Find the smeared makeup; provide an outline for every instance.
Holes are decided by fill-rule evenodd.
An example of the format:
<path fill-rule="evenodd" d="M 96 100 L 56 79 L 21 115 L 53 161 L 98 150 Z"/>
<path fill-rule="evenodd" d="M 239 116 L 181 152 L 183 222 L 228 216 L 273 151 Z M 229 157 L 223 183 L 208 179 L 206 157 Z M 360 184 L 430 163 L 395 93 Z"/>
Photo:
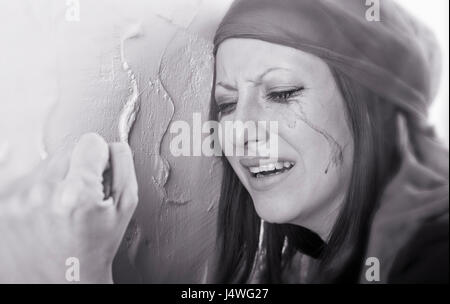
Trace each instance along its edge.
<path fill-rule="evenodd" d="M 316 132 L 320 134 L 327 142 L 330 148 L 330 154 L 328 163 L 324 173 L 327 174 L 331 166 L 337 167 L 343 163 L 343 149 L 341 145 L 336 141 L 336 139 L 323 129 L 317 126 L 309 120 L 300 102 L 296 102 L 291 104 L 295 108 L 294 112 L 297 118 L 302 121 L 312 129 Z"/>
<path fill-rule="evenodd" d="M 286 111 L 279 109 L 275 111 L 281 115 L 286 122 L 288 127 L 292 129 L 297 126 L 297 121 L 300 120 L 326 140 L 330 148 L 330 154 L 329 158 L 328 163 L 324 171 L 325 174 L 327 174 L 331 166 L 335 167 L 340 166 L 343 162 L 343 149 L 342 145 L 338 143 L 336 139 L 323 129 L 314 124 L 307 116 L 300 101 L 297 100 L 289 103 L 290 108 L 288 111 L 294 114 L 294 119 L 291 115 L 287 115 Z M 267 103 L 264 107 L 267 109 L 274 109 L 273 105 Z"/>

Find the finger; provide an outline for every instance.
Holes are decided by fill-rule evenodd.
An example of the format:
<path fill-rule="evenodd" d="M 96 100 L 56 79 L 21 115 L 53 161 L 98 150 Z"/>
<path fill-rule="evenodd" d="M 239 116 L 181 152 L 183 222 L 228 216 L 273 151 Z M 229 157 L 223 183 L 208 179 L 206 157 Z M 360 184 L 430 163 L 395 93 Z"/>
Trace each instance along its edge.
<path fill-rule="evenodd" d="M 110 159 L 112 171 L 112 196 L 119 210 L 132 210 L 133 212 L 137 202 L 137 198 L 138 188 L 133 159 L 131 150 L 128 144 L 120 142 L 122 143 L 116 143 L 110 144 Z"/>
<path fill-rule="evenodd" d="M 71 180 L 93 180 L 101 186 L 103 172 L 107 166 L 109 159 L 109 152 L 108 145 L 104 139 L 99 135 L 94 133 L 90 133 L 82 136 L 78 143 L 76 145 L 72 153 L 70 164 L 66 179 Z"/>

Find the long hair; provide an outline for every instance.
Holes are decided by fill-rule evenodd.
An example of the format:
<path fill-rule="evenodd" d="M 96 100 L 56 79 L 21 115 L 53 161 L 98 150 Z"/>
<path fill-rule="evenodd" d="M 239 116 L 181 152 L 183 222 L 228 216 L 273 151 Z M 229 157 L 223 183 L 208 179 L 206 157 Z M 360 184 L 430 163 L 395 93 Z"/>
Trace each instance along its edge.
<path fill-rule="evenodd" d="M 308 280 L 315 283 L 354 282 L 358 279 L 362 266 L 371 220 L 383 190 L 390 179 L 398 168 L 399 156 L 397 144 L 397 133 L 396 116 L 399 110 L 393 105 L 350 79 L 338 70 L 330 66 L 333 75 L 343 97 L 347 119 L 352 135 L 354 146 L 354 155 L 350 183 L 341 210 L 333 227 L 328 241 L 324 242 L 316 233 L 300 226 L 289 224 L 274 224 L 266 223 L 264 227 L 264 243 L 266 256 L 262 278 L 265 283 L 282 283 L 282 272 L 297 251 L 315 258 L 312 273 L 308 274 Z M 258 249 L 260 219 L 255 210 L 251 197 L 240 181 L 225 157 L 222 156 L 224 169 L 218 210 L 217 243 L 218 253 L 215 274 L 215 282 L 226 283 L 245 283 L 249 279 Z M 211 118 L 217 120 L 217 108 L 212 89 Z M 288 248 L 283 250 L 286 239 Z"/>

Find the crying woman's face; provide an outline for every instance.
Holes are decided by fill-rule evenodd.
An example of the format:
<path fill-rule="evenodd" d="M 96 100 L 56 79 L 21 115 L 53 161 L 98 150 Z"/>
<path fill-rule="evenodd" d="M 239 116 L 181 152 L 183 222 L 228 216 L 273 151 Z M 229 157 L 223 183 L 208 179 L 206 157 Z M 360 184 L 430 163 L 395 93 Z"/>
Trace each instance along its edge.
<path fill-rule="evenodd" d="M 347 191 L 351 174 L 353 155 L 353 140 L 347 120 L 344 101 L 330 70 L 326 63 L 319 58 L 299 50 L 254 39 L 228 39 L 219 46 L 216 58 L 215 100 L 219 109 L 219 121 L 223 127 L 226 121 L 241 122 L 275 122 L 278 126 L 278 132 L 237 132 L 232 146 L 222 145 L 229 162 L 242 183 L 251 195 L 257 212 L 262 219 L 274 223 L 291 223 L 306 227 L 316 232 L 323 238 L 327 237 Z M 277 157 L 262 155 L 250 156 L 246 153 L 240 156 L 225 149 L 234 146 L 247 151 L 270 140 L 272 136 L 277 136 Z"/>

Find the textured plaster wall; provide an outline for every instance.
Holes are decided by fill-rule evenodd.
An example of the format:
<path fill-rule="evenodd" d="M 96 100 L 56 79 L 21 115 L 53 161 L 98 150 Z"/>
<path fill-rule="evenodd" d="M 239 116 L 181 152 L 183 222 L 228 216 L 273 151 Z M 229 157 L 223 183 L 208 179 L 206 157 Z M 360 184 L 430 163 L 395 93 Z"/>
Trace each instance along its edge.
<path fill-rule="evenodd" d="M 12 179 L 25 173 L 42 159 L 63 147 L 72 145 L 83 133 L 93 131 L 99 133 L 109 141 L 117 141 L 128 136 L 133 152 L 140 190 L 140 202 L 125 237 L 114 264 L 114 275 L 117 282 L 200 282 L 205 279 L 208 264 L 211 260 L 215 237 L 215 217 L 220 181 L 221 165 L 212 157 L 173 157 L 169 151 L 169 144 L 174 135 L 167 130 L 173 120 L 184 120 L 192 125 L 192 111 L 200 112 L 206 120 L 212 80 L 212 35 L 231 1 L 219 0 L 162 0 L 94 1 L 80 0 L 79 21 L 68 21 L 66 17 L 68 5 L 65 1 L 51 0 L 29 1 L 1 1 L 0 5 L 1 66 L 0 73 L 1 84 L 0 159 L 0 182 L 3 187 Z M 129 135 L 126 125 L 127 112 L 135 115 L 134 124 Z"/>

